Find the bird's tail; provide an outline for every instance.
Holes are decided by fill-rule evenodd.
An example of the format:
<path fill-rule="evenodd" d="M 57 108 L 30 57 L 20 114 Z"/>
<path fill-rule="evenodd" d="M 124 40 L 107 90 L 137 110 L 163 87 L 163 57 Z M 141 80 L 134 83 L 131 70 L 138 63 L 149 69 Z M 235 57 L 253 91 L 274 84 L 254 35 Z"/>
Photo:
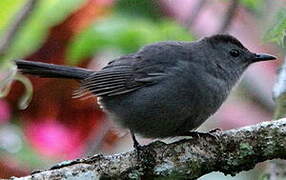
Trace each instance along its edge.
<path fill-rule="evenodd" d="M 28 74 L 34 75 L 42 77 L 59 78 L 76 79 L 81 80 L 87 78 L 87 77 L 94 72 L 86 69 L 75 67 L 65 66 L 61 65 L 57 65 L 45 63 L 28 61 L 24 60 L 15 60 L 15 62 L 19 71 L 23 73 Z"/>

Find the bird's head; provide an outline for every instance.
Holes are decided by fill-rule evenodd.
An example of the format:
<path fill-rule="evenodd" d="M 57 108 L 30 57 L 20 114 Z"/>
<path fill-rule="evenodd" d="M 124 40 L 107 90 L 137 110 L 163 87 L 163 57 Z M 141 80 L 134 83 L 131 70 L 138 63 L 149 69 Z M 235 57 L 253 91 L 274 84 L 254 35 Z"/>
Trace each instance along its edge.
<path fill-rule="evenodd" d="M 268 54 L 260 53 L 254 53 L 250 51 L 244 46 L 242 44 L 239 40 L 234 37 L 230 35 L 224 34 L 218 34 L 212 36 L 203 38 L 199 42 L 197 48 L 199 48 L 200 58 L 201 60 L 203 56 L 205 66 L 207 71 L 220 78 L 232 81 L 237 80 L 248 66 L 253 63 L 262 61 L 275 60 L 276 57 Z"/>
<path fill-rule="evenodd" d="M 255 62 L 272 60 L 276 59 L 276 57 L 268 54 L 260 53 L 254 53 L 250 51 L 244 46 L 242 44 L 239 40 L 234 37 L 230 35 L 224 34 L 217 34 L 219 35 L 214 35 L 203 39 L 208 45 L 209 52 L 209 56 L 213 56 L 214 60 L 218 63 L 233 65 L 239 67 L 239 66 L 243 67 L 247 67 L 248 65 L 253 63 Z"/>

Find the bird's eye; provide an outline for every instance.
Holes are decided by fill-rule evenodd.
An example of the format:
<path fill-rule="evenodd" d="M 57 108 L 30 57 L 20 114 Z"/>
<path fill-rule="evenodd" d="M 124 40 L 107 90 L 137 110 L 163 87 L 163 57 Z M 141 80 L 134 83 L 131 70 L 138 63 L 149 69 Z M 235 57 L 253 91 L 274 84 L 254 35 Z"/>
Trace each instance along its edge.
<path fill-rule="evenodd" d="M 234 57 L 238 57 L 240 54 L 241 53 L 237 50 L 236 49 L 232 49 L 229 53 L 230 53 L 230 55 Z"/>

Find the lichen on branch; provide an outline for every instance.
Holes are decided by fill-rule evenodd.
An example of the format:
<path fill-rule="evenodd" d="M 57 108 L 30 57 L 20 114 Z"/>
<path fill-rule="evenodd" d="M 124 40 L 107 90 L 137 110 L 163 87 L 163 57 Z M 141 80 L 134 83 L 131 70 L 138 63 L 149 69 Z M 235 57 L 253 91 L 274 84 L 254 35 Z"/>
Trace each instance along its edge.
<path fill-rule="evenodd" d="M 168 144 L 158 141 L 145 146 L 138 152 L 134 150 L 127 152 L 108 156 L 96 155 L 87 158 L 64 162 L 59 164 L 48 170 L 38 172 L 26 177 L 18 178 L 13 178 L 18 180 L 43 179 L 67 179 L 72 178 L 99 179 L 104 177 L 122 179 L 139 178 L 170 177 L 195 179 L 201 176 L 215 171 L 219 171 L 225 174 L 235 175 L 239 172 L 252 169 L 257 163 L 276 158 L 286 159 L 286 153 L 285 149 L 286 145 L 286 119 L 282 119 L 276 121 L 264 122 L 259 124 L 226 131 L 218 131 L 211 134 L 206 134 L 206 136 L 196 136 Z"/>

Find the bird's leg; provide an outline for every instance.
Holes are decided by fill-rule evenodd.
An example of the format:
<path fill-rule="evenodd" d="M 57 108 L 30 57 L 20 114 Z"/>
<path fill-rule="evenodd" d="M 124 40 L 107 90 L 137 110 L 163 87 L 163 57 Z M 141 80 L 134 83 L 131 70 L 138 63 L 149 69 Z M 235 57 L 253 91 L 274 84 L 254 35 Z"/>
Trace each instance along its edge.
<path fill-rule="evenodd" d="M 139 159 L 140 161 L 140 155 L 141 147 L 135 136 L 134 132 L 131 130 L 130 131 L 133 142 L 133 146 L 136 151 L 138 161 Z"/>
<path fill-rule="evenodd" d="M 133 142 L 133 147 L 137 150 L 139 150 L 141 146 L 140 145 L 138 141 L 137 141 L 134 133 L 131 129 L 130 131 Z"/>

